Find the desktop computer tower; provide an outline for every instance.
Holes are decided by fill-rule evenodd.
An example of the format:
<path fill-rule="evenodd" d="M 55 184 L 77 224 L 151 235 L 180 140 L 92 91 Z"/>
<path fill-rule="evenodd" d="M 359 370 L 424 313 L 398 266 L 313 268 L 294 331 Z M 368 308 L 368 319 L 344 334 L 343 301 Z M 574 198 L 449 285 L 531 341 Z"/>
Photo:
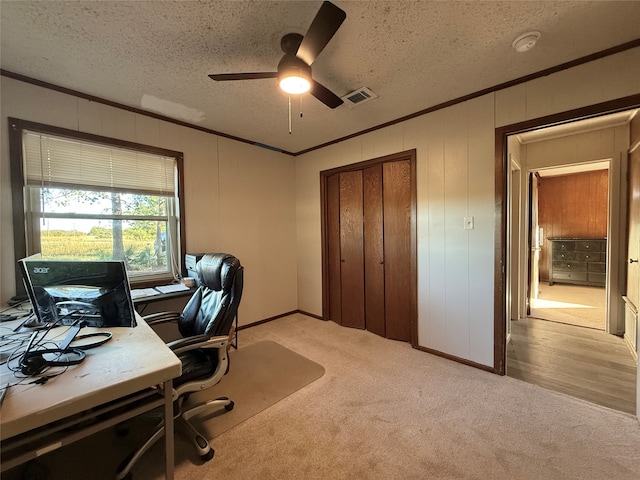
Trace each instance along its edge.
<path fill-rule="evenodd" d="M 206 254 L 203 253 L 187 253 L 185 256 L 185 264 L 187 272 L 188 277 L 194 278 L 196 286 L 199 286 L 199 281 L 198 276 L 196 270 L 196 265 L 199 260 Z"/>

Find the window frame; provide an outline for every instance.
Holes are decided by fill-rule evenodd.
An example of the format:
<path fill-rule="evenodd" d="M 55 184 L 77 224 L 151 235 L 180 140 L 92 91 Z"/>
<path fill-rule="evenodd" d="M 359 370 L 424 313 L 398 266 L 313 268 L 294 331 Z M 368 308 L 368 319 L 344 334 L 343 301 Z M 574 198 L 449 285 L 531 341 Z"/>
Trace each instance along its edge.
<path fill-rule="evenodd" d="M 14 267 L 21 258 L 27 257 L 27 216 L 25 210 L 24 167 L 23 144 L 22 138 L 24 130 L 67 138 L 71 140 L 81 140 L 106 146 L 123 148 L 149 154 L 175 158 L 178 178 L 176 194 L 178 205 L 176 211 L 178 230 L 179 247 L 178 252 L 179 257 L 178 262 L 181 276 L 186 274 L 185 261 L 186 246 L 185 237 L 184 174 L 183 164 L 184 156 L 182 152 L 152 146 L 44 124 L 9 117 L 8 121 L 9 131 L 9 154 L 11 177 L 12 203 L 13 215 Z M 147 278 L 143 280 L 137 280 L 131 276 L 130 281 L 133 286 L 140 287 L 156 285 L 164 282 Z M 15 267 L 15 277 L 16 295 L 24 295 L 25 291 L 20 271 Z"/>

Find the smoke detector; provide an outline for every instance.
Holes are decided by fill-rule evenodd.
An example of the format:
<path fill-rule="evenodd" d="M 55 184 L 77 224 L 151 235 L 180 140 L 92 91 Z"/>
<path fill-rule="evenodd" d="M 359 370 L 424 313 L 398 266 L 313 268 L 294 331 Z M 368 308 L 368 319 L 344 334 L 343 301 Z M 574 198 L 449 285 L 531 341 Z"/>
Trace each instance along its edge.
<path fill-rule="evenodd" d="M 540 31 L 532 31 L 523 34 L 518 37 L 513 41 L 512 46 L 517 52 L 521 53 L 526 52 L 530 50 L 535 46 L 541 35 Z"/>
<path fill-rule="evenodd" d="M 367 87 L 362 87 L 340 98 L 344 101 L 344 104 L 351 108 L 379 97 Z"/>

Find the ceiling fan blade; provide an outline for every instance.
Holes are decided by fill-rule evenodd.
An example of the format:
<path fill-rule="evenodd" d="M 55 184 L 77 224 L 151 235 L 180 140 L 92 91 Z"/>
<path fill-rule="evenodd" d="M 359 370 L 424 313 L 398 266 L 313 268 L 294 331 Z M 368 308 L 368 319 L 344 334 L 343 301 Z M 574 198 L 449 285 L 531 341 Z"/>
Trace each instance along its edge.
<path fill-rule="evenodd" d="M 311 24 L 298 49 L 296 56 L 304 61 L 307 65 L 311 65 L 319 54 L 325 47 L 337 31 L 346 17 L 346 13 L 338 7 L 328 1 L 324 1 L 322 5 Z"/>
<path fill-rule="evenodd" d="M 329 107 L 333 109 L 343 104 L 343 100 L 325 87 L 316 81 L 312 79 L 312 84 L 309 93 Z"/>
<path fill-rule="evenodd" d="M 258 72 L 256 73 L 239 73 L 217 74 L 213 74 L 207 75 L 212 79 L 216 81 L 245 80 L 256 79 L 277 78 L 278 74 L 277 72 Z"/>

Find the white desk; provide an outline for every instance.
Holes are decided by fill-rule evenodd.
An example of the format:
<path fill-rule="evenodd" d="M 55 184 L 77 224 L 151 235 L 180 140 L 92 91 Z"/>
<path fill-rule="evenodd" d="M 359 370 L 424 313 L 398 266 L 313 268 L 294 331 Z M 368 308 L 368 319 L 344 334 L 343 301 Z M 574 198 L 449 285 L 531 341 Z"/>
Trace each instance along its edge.
<path fill-rule="evenodd" d="M 173 415 L 172 396 L 172 379 L 181 375 L 181 362 L 147 324 L 137 315 L 138 326 L 134 328 L 118 327 L 101 329 L 113 332 L 113 338 L 103 345 L 88 351 L 84 362 L 71 367 L 63 374 L 42 385 L 22 385 L 9 388 L 0 411 L 0 439 L 2 443 L 2 472 L 24 462 L 163 404 L 165 418 L 171 419 Z M 174 456 L 173 441 L 173 421 L 165 421 L 166 479 L 173 479 Z M 0 371 L 0 380 L 12 383 L 17 381 L 4 365 Z M 113 415 L 102 415 L 98 422 L 90 422 L 86 428 L 83 424 L 89 419 L 104 411 Z M 81 333 L 88 333 L 98 329 L 84 328 Z M 162 396 L 149 389 L 160 386 L 157 392 L 162 392 Z M 78 425 L 75 429 L 68 430 L 69 423 Z M 140 398 L 135 403 L 132 396 L 138 393 Z M 117 409 L 124 405 L 131 405 L 131 408 Z M 15 452 L 9 454 L 16 445 Z"/>

